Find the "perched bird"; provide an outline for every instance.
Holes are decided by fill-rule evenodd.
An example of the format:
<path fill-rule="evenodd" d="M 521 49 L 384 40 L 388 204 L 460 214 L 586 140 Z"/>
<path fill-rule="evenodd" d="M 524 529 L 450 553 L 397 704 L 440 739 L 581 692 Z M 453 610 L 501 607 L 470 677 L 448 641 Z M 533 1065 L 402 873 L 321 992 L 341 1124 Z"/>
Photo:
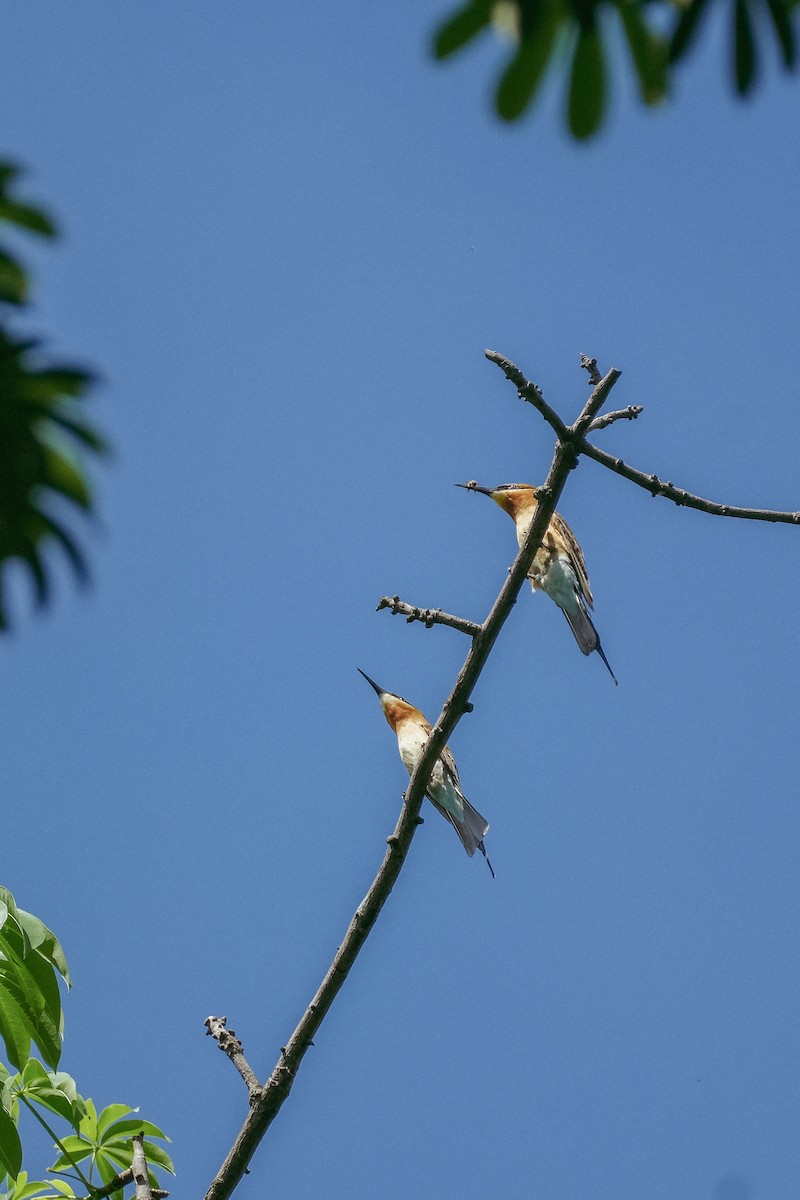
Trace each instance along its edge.
<path fill-rule="evenodd" d="M 450 749 L 446 745 L 433 769 L 426 794 L 435 807 L 454 827 L 468 855 L 472 856 L 476 848 L 482 853 L 494 878 L 494 872 L 485 850 L 483 839 L 489 828 L 488 823 L 472 806 L 462 793 L 458 770 Z M 405 699 L 383 689 L 358 667 L 359 671 L 376 692 L 387 720 L 397 736 L 400 755 L 410 775 L 419 761 L 432 728 L 420 711 Z"/>
<path fill-rule="evenodd" d="M 617 685 L 617 680 L 603 650 L 599 636 L 589 614 L 593 601 L 583 554 L 577 540 L 566 522 L 558 513 L 554 513 L 528 574 L 532 589 L 541 589 L 561 608 L 584 656 L 596 650 Z M 492 489 L 471 482 L 457 486 L 484 494 L 492 498 L 515 522 L 518 545 L 522 547 L 538 506 L 534 486 L 526 484 L 504 484 Z"/>

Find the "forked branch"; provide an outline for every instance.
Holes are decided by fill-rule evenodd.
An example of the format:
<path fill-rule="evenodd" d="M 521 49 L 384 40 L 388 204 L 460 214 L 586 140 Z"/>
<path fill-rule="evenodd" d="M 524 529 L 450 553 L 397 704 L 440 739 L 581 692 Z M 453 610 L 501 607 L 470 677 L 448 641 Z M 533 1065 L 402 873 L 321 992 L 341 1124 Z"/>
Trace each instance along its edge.
<path fill-rule="evenodd" d="M 420 810 L 436 760 L 462 716 L 472 708 L 469 698 L 532 565 L 569 474 L 576 462 L 569 440 L 558 443 L 548 476 L 539 493 L 539 505 L 526 539 L 484 623 L 478 628 L 455 684 L 431 732 L 424 751 L 410 779 L 396 826 L 387 841 L 388 847 L 376 876 L 354 915 L 327 972 L 281 1054 L 261 1094 L 251 1100 L 250 1111 L 232 1147 L 206 1193 L 206 1200 L 227 1200 L 242 1177 L 256 1149 L 289 1094 L 303 1058 L 356 959 L 394 885 L 420 821 Z M 600 404 L 614 384 L 609 380 Z M 588 403 L 579 420 L 587 416 Z"/>
<path fill-rule="evenodd" d="M 135 1200 L 153 1200 L 149 1180 L 148 1168 L 144 1150 L 144 1135 L 140 1133 L 133 1136 L 132 1140 L 133 1150 L 131 1166 L 132 1177 L 135 1187 Z"/>
<path fill-rule="evenodd" d="M 375 879 L 358 908 L 324 977 L 263 1088 L 245 1075 L 240 1062 L 235 1063 L 248 1085 L 251 1109 L 230 1151 L 206 1194 L 206 1200 L 227 1200 L 246 1171 L 255 1150 L 289 1094 L 305 1054 L 354 963 L 396 881 L 420 820 L 420 809 L 436 761 L 463 714 L 471 709 L 469 698 L 523 584 L 548 527 L 569 474 L 582 453 L 656 495 L 663 495 L 679 504 L 726 516 L 800 523 L 800 513 L 785 513 L 718 505 L 640 472 L 587 442 L 586 434 L 622 419 L 633 419 L 641 410 L 637 405 L 601 418 L 599 412 L 620 374 L 614 369 L 602 378 L 594 359 L 582 359 L 594 388 L 575 423 L 568 426 L 544 400 L 540 390 L 523 376 L 518 367 L 494 351 L 485 352 L 517 387 L 520 397 L 532 404 L 555 431 L 558 441 L 545 483 L 537 490 L 538 506 L 527 537 L 486 619 L 480 626 L 436 609 L 423 609 L 408 605 L 397 597 L 383 597 L 379 606 L 428 625 L 446 624 L 469 635 L 473 640 L 461 670 L 426 743 L 425 750 L 411 776 L 394 832 L 387 839 L 387 849 Z M 224 1048 L 234 1062 L 242 1048 L 231 1032 L 232 1042 Z M 208 1027 L 221 1043 L 223 1026 Z"/>
<path fill-rule="evenodd" d="M 594 389 L 580 418 L 572 427 L 567 428 L 555 412 L 543 403 L 539 388 L 529 381 L 515 364 L 495 351 L 485 350 L 485 356 L 500 368 L 517 389 L 519 397 L 532 404 L 556 432 L 560 439 L 570 442 L 576 455 L 583 454 L 646 490 L 653 496 L 662 496 L 681 506 L 690 507 L 713 515 L 778 523 L 800 524 L 800 512 L 792 512 L 740 507 L 708 500 L 628 465 L 622 459 L 602 450 L 586 440 L 586 434 L 605 427 L 622 418 L 633 419 L 641 413 L 643 407 L 635 406 L 597 418 L 593 415 L 586 419 L 589 412 L 598 412 L 608 392 L 603 393 L 604 386 L 611 375 L 618 379 L 620 372 L 610 372 L 606 379 L 601 379 L 596 360 L 581 356 L 581 364 L 589 373 Z"/>

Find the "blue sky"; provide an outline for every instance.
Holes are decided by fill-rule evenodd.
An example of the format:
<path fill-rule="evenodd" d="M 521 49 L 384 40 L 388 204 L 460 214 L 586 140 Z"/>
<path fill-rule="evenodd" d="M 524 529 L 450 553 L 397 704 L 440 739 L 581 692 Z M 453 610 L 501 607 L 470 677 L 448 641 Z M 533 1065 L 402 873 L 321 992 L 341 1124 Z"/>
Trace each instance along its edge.
<path fill-rule="evenodd" d="M 64 570 L 55 606 L 44 618 L 30 615 L 20 582 L 15 633 L 1 648 L 5 713 L 3 883 L 61 936 L 74 976 L 63 1065 L 99 1104 L 125 1099 L 173 1135 L 177 1195 L 202 1195 L 246 1113 L 244 1086 L 202 1030 L 206 1015 L 226 1013 L 262 1078 L 306 1006 L 380 860 L 407 780 L 390 731 L 356 666 L 436 716 L 468 648 L 464 637 L 373 612 L 382 592 L 482 620 L 514 556 L 513 525 L 494 505 L 451 484 L 542 479 L 553 451 L 551 433 L 482 354 L 487 345 L 514 359 L 568 420 L 587 395 L 580 352 L 623 370 L 612 405 L 644 404 L 642 418 L 596 435 L 608 450 L 701 494 L 729 502 L 797 510 L 798 86 L 768 63 L 765 84 L 746 106 L 729 96 L 726 29 L 711 29 L 662 112 L 642 111 L 619 70 L 609 126 L 589 147 L 572 145 L 562 131 L 560 83 L 551 81 L 534 114 L 510 129 L 491 116 L 490 83 L 506 52 L 490 39 L 444 67 L 428 60 L 429 31 L 446 10 L 420 4 L 337 10 L 256 4 L 4 5 L 3 152 L 29 165 L 26 193 L 55 211 L 65 234 L 55 249 L 30 247 L 38 300 L 25 325 L 103 375 L 92 409 L 117 451 L 96 476 L 102 519 L 92 537 L 95 586 L 77 595 Z M 430 807 L 398 885 L 238 1196 L 476 1200 L 489 1194 L 550 1200 L 794 1200 L 798 1189 L 797 846 L 798 531 L 682 511 L 583 461 L 560 502 L 586 553 L 603 643 L 621 684 L 615 689 L 597 656 L 585 660 L 547 598 L 522 594 L 452 742 L 467 795 L 487 817 L 496 882 Z"/>

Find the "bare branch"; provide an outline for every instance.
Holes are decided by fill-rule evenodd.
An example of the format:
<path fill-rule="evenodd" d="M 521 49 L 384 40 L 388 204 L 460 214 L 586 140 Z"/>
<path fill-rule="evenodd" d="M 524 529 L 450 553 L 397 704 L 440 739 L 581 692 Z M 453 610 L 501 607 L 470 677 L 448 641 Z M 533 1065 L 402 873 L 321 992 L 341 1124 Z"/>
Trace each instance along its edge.
<path fill-rule="evenodd" d="M 437 609 L 423 609 L 406 603 L 397 596 L 390 597 L 382 596 L 377 606 L 376 611 L 388 608 L 393 615 L 405 615 L 409 623 L 416 621 L 423 622 L 426 628 L 430 628 L 435 624 L 442 624 L 453 628 L 473 638 L 481 632 L 481 626 L 467 619 L 445 613 Z"/>
<path fill-rule="evenodd" d="M 675 486 L 670 482 L 664 482 L 655 475 L 642 472 L 586 441 L 582 441 L 579 447 L 580 452 L 590 458 L 648 491 L 653 496 L 662 496 L 673 501 L 676 505 L 693 508 L 713 515 L 778 523 L 800 524 L 800 512 L 794 512 L 738 507 L 705 499 Z"/>
<path fill-rule="evenodd" d="M 635 420 L 643 411 L 643 406 L 639 405 L 631 405 L 624 409 L 615 411 L 596 418 L 592 421 L 587 432 L 592 432 L 606 428 L 616 421 L 624 419 L 629 420 Z"/>
<path fill-rule="evenodd" d="M 601 375 L 598 368 L 596 359 L 587 356 L 582 354 L 580 357 L 580 364 L 583 369 L 587 370 L 591 382 L 593 386 L 597 385 L 601 380 Z"/>
<path fill-rule="evenodd" d="M 534 406 L 552 427 L 560 441 L 568 440 L 568 428 L 557 413 L 546 403 L 540 390 L 534 383 L 528 381 L 516 365 L 497 352 L 487 349 L 485 353 L 485 357 L 499 366 L 506 376 L 517 388 L 519 397 Z"/>
<path fill-rule="evenodd" d="M 678 505 L 693 508 L 713 515 L 778 523 L 800 524 L 800 512 L 791 512 L 739 507 L 710 501 L 663 481 L 653 474 L 647 474 L 626 464 L 623 460 L 602 450 L 586 440 L 585 434 L 596 429 L 600 429 L 619 419 L 634 419 L 642 410 L 640 405 L 599 417 L 595 416 L 621 372 L 612 369 L 604 378 L 600 378 L 596 360 L 581 356 L 581 364 L 588 372 L 595 387 L 580 417 L 573 426 L 567 427 L 557 418 L 564 432 L 559 435 L 562 441 L 571 445 L 574 455 L 583 454 L 648 491 L 652 496 L 663 496 Z M 497 364 L 515 385 L 521 398 L 530 400 L 554 428 L 556 427 L 550 417 L 529 395 L 528 390 L 533 387 L 515 364 L 493 351 L 485 351 L 486 357 Z"/>
<path fill-rule="evenodd" d="M 242 1177 L 257 1147 L 288 1096 L 306 1052 L 349 973 L 395 883 L 420 821 L 420 809 L 436 762 L 463 714 L 471 709 L 469 697 L 516 599 L 543 539 L 577 455 L 583 453 L 652 492 L 683 504 L 726 515 L 800 522 L 800 514 L 769 513 L 714 505 L 637 471 L 586 442 L 585 433 L 593 427 L 601 428 L 620 418 L 633 419 L 633 412 L 609 414 L 594 426 L 599 411 L 621 372 L 612 370 L 602 379 L 595 361 L 584 358 L 582 364 L 589 372 L 594 389 L 576 422 L 568 427 L 544 401 L 539 389 L 527 381 L 517 367 L 495 352 L 486 350 L 486 357 L 497 364 L 517 387 L 520 396 L 535 407 L 555 431 L 559 439 L 546 481 L 537 491 L 538 506 L 524 543 L 486 619 L 480 627 L 436 610 L 422 610 L 406 604 L 397 597 L 382 597 L 379 608 L 386 607 L 426 624 L 445 623 L 472 636 L 472 644 L 454 686 L 428 738 L 425 749 L 410 778 L 399 817 L 377 875 L 357 909 L 324 978 L 281 1054 L 265 1086 L 256 1094 L 252 1093 L 249 1113 L 231 1149 L 208 1190 L 205 1200 L 227 1200 Z"/>
<path fill-rule="evenodd" d="M 80 1200 L 100 1200 L 115 1191 L 122 1189 L 133 1180 L 133 1173 L 131 1168 L 127 1168 L 116 1175 L 106 1184 L 99 1188 L 93 1189 L 89 1195 L 80 1198 Z M 55 1172 L 52 1168 L 48 1168 L 48 1172 L 67 1176 L 74 1179 L 74 1177 L 65 1172 Z"/>
<path fill-rule="evenodd" d="M 91 1200 L 99 1200 L 115 1191 L 123 1188 L 129 1183 L 133 1181 L 133 1173 L 131 1168 L 127 1168 L 119 1173 L 106 1184 L 91 1192 Z M 85 1200 L 89 1200 L 88 1196 Z"/>
<path fill-rule="evenodd" d="M 133 1151 L 131 1169 L 135 1187 L 135 1194 L 136 1200 L 152 1200 L 148 1174 L 148 1168 L 143 1146 L 144 1136 L 141 1132 L 133 1136 L 132 1140 L 133 1146 Z"/>
<path fill-rule="evenodd" d="M 596 382 L 592 392 L 587 401 L 581 414 L 578 419 L 570 429 L 572 435 L 575 452 L 579 452 L 578 439 L 582 439 L 605 402 L 611 390 L 621 375 L 619 370 L 612 368 L 604 377 Z M 592 378 L 594 382 L 594 372 Z"/>
<path fill-rule="evenodd" d="M 242 1044 L 232 1029 L 227 1029 L 227 1016 L 217 1017 L 211 1015 L 204 1022 L 208 1034 L 216 1040 L 220 1049 L 228 1056 L 246 1084 L 251 1101 L 259 1095 L 263 1090 L 257 1077 L 244 1056 Z"/>
<path fill-rule="evenodd" d="M 90 1195 L 80 1198 L 80 1200 L 100 1200 L 115 1191 L 122 1189 L 129 1183 L 133 1181 L 133 1172 L 131 1168 L 127 1168 L 116 1175 L 106 1184 L 92 1191 Z M 151 1188 L 150 1193 L 154 1200 L 165 1200 L 170 1195 L 169 1191 Z"/>
<path fill-rule="evenodd" d="M 368 892 L 354 914 L 344 938 L 322 982 L 278 1060 L 261 1096 L 252 1103 L 249 1113 L 231 1149 L 206 1193 L 206 1200 L 227 1200 L 242 1177 L 257 1147 L 290 1092 L 303 1057 L 353 965 L 397 879 L 420 820 L 420 810 L 435 763 L 462 715 L 470 709 L 469 697 L 533 562 L 575 459 L 570 446 L 558 444 L 545 484 L 539 490 L 539 505 L 527 537 L 488 616 L 474 640 L 454 686 L 443 707 L 410 780 L 395 830 L 387 840 L 388 848 L 380 868 Z"/>
<path fill-rule="evenodd" d="M 484 356 L 499 366 L 506 376 L 517 388 L 519 397 L 532 404 L 552 427 L 562 443 L 575 443 L 576 437 L 583 437 L 621 374 L 617 369 L 611 369 L 605 378 L 601 377 L 595 360 L 582 356 L 582 365 L 588 370 L 594 388 L 574 426 L 567 426 L 556 412 L 545 401 L 539 388 L 527 379 L 516 365 L 497 352 L 487 349 Z"/>

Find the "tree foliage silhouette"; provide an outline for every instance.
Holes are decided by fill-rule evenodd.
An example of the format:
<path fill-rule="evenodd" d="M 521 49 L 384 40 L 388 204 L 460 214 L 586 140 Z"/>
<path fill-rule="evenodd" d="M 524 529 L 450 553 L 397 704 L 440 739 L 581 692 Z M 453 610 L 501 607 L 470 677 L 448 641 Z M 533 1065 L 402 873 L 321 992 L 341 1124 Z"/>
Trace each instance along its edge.
<path fill-rule="evenodd" d="M 598 132 L 608 111 L 609 67 L 614 40 L 621 37 L 627 49 L 640 99 L 649 106 L 666 99 L 677 71 L 699 39 L 712 11 L 727 9 L 727 20 L 731 31 L 730 70 L 735 92 L 741 97 L 750 96 L 756 84 L 765 50 L 755 35 L 758 28 L 770 27 L 782 66 L 791 72 L 797 65 L 797 0 L 548 0 L 469 0 L 442 21 L 433 38 L 434 58 L 449 58 L 492 28 L 513 44 L 513 50 L 496 83 L 495 98 L 496 113 L 506 121 L 515 121 L 531 106 L 547 71 L 561 71 L 565 76 L 566 101 L 565 113 L 569 130 L 576 139 L 588 139 Z"/>

